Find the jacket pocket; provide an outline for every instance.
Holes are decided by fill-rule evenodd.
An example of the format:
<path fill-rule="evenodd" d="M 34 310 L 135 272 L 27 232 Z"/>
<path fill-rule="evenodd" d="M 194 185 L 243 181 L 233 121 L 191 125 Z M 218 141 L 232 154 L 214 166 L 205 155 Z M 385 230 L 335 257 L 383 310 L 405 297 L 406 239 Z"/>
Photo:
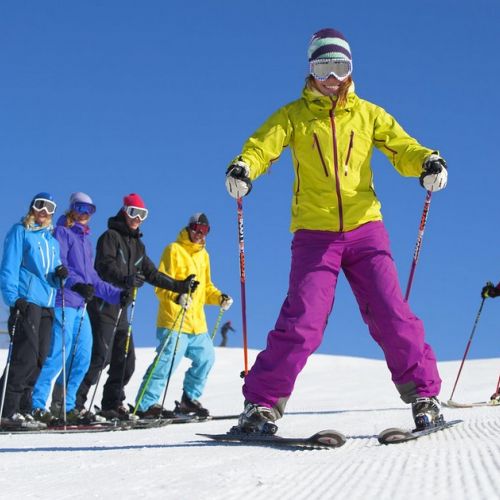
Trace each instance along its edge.
<path fill-rule="evenodd" d="M 329 177 L 329 174 L 327 166 L 323 155 L 317 134 L 314 131 L 313 135 L 314 139 L 314 144 L 318 152 L 319 157 L 326 177 Z"/>
<path fill-rule="evenodd" d="M 348 175 L 349 167 L 349 162 L 354 143 L 354 130 L 352 130 L 350 134 L 349 142 L 344 164 L 344 175 L 346 176 Z"/>

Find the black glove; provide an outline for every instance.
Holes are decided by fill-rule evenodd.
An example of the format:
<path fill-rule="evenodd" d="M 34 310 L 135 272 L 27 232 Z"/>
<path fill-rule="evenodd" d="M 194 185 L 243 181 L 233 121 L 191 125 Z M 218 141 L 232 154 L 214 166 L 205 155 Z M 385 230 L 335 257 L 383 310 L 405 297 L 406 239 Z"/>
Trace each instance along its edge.
<path fill-rule="evenodd" d="M 68 269 L 63 265 L 58 265 L 54 270 L 55 276 L 61 280 L 63 280 L 67 278 L 68 276 Z"/>
<path fill-rule="evenodd" d="M 120 304 L 122 308 L 126 308 L 132 303 L 133 299 L 133 295 L 130 289 L 126 289 L 120 292 Z"/>
<path fill-rule="evenodd" d="M 180 294 L 189 293 L 193 293 L 196 289 L 199 284 L 199 281 L 194 280 L 194 279 L 196 275 L 195 274 L 191 274 L 184 280 L 178 280 L 177 282 L 177 286 L 175 291 L 179 293 Z"/>
<path fill-rule="evenodd" d="M 77 283 L 71 287 L 71 290 L 79 294 L 87 303 L 91 301 L 93 299 L 94 295 L 94 286 L 91 284 L 79 283 Z"/>
<path fill-rule="evenodd" d="M 19 312 L 21 315 L 25 315 L 28 309 L 29 305 L 28 301 L 27 300 L 23 298 L 18 298 L 15 303 L 15 307 Z"/>
<path fill-rule="evenodd" d="M 499 289 L 491 282 L 487 282 L 485 286 L 482 288 L 481 295 L 482 298 L 494 298 L 500 296 L 500 289 Z"/>
<path fill-rule="evenodd" d="M 142 286 L 143 286 L 144 282 L 145 282 L 146 278 L 141 272 L 137 272 L 137 273 L 127 276 L 124 279 L 124 285 L 129 288 L 138 288 Z"/>

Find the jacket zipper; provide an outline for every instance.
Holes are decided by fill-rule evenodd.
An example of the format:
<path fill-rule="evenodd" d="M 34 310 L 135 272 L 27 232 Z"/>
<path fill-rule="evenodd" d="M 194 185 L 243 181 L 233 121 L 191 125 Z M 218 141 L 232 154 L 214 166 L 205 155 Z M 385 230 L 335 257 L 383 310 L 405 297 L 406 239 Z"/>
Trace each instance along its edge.
<path fill-rule="evenodd" d="M 314 132 L 313 134 L 316 147 L 317 148 L 321 163 L 322 163 L 323 169 L 326 177 L 329 177 L 329 173 L 323 156 L 318 138 L 316 133 Z"/>
<path fill-rule="evenodd" d="M 353 145 L 354 131 L 353 129 L 350 134 L 350 138 L 349 143 L 348 150 L 345 162 L 344 169 L 344 175 L 347 176 L 348 174 L 348 169 L 349 161 Z"/>
<path fill-rule="evenodd" d="M 337 145 L 336 130 L 334 116 L 335 102 L 333 102 L 333 105 L 330 111 L 330 120 L 332 131 L 333 154 L 335 175 L 335 183 L 338 200 L 339 208 L 339 232 L 343 232 L 343 212 L 341 192 L 340 188 L 339 173 L 338 156 Z"/>

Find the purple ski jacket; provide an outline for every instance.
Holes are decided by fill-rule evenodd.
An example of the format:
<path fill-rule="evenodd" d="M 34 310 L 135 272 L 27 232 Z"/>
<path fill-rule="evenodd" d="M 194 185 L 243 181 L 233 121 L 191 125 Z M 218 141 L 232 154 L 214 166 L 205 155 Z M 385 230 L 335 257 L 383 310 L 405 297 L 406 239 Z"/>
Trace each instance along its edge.
<path fill-rule="evenodd" d="M 77 293 L 71 290 L 71 287 L 77 283 L 93 284 L 96 296 L 112 304 L 119 304 L 121 289 L 117 288 L 101 279 L 94 268 L 93 251 L 91 242 L 89 237 L 90 233 L 89 227 L 76 223 L 71 227 L 66 226 L 66 216 L 61 216 L 58 221 L 54 233 L 54 237 L 58 240 L 60 247 L 60 254 L 63 265 L 66 266 L 69 272 L 68 277 L 65 283 L 64 291 L 65 307 L 80 308 L 84 303 L 84 299 Z M 57 293 L 55 307 L 62 307 L 62 297 L 60 288 Z"/>

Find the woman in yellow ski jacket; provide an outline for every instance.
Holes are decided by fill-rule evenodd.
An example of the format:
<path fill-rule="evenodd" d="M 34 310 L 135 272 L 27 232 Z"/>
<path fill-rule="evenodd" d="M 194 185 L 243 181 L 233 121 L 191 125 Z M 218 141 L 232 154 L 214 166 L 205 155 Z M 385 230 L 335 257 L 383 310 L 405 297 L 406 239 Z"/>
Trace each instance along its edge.
<path fill-rule="evenodd" d="M 422 146 L 405 132 L 395 119 L 380 107 L 360 98 L 355 94 L 352 79 L 352 59 L 349 44 L 340 32 L 328 28 L 313 34 L 308 51 L 310 74 L 301 97 L 275 112 L 245 143 L 240 154 L 226 171 L 226 187 L 233 198 L 243 197 L 251 191 L 252 183 L 276 161 L 287 146 L 291 149 L 295 178 L 292 198 L 291 229 L 294 234 L 289 289 L 274 329 L 269 332 L 266 349 L 260 353 L 244 383 L 245 408 L 239 420 L 240 429 L 246 432 L 276 432 L 273 421 L 282 416 L 296 379 L 310 355 L 320 344 L 333 304 L 338 274 L 343 271 L 354 293 L 364 320 L 372 336 L 383 350 L 394 382 L 404 402 L 411 403 L 417 429 L 438 424 L 443 420 L 436 397 L 441 383 L 432 349 L 424 340 L 424 327 L 403 299 L 374 185 L 371 158 L 374 146 L 382 151 L 401 175 L 418 177 L 425 190 L 436 191 L 445 187 L 447 180 L 446 164 L 436 151 Z"/>
<path fill-rule="evenodd" d="M 175 279 L 176 276 L 195 275 L 198 282 L 196 289 L 192 294 L 178 294 L 159 288 L 154 289 L 159 301 L 157 321 L 157 338 L 159 342 L 157 349 L 157 358 L 146 372 L 138 394 L 136 403 L 138 415 L 148 418 L 162 416 L 170 419 L 174 414 L 164 409 L 159 401 L 169 378 L 184 356 L 192 360 L 192 365 L 185 374 L 182 397 L 176 408 L 176 414 L 194 414 L 205 418 L 209 413 L 198 400 L 202 393 L 215 358 L 213 343 L 208 331 L 204 310 L 205 304 L 220 306 L 225 312 L 233 302 L 230 296 L 220 292 L 211 279 L 209 254 L 206 249 L 206 240 L 210 227 L 207 216 L 203 213 L 197 213 L 191 217 L 187 226 L 181 230 L 176 241 L 165 248 L 158 269 Z"/>

